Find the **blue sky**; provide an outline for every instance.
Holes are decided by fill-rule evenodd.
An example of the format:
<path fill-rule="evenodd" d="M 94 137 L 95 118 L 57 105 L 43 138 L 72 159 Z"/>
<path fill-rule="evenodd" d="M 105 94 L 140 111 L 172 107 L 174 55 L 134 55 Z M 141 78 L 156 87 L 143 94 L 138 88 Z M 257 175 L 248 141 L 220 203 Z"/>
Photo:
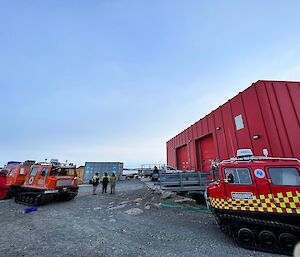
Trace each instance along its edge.
<path fill-rule="evenodd" d="M 174 1 L 132 1 L 128 0 L 68 1 L 1 1 L 0 3 L 0 90 L 1 96 L 0 165 L 12 160 L 56 158 L 82 164 L 86 161 L 123 161 L 126 167 L 134 167 L 144 163 L 166 163 L 166 141 L 259 79 L 300 81 L 300 1 Z"/>

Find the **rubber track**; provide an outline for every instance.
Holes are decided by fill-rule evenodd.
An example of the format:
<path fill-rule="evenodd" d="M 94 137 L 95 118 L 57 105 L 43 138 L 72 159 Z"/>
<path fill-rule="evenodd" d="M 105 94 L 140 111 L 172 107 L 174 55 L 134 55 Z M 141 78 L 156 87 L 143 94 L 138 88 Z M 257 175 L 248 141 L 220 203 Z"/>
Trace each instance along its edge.
<path fill-rule="evenodd" d="M 251 218 L 238 216 L 234 215 L 224 214 L 217 214 L 218 216 L 222 216 L 224 220 L 225 219 L 230 219 L 230 220 L 246 222 L 254 224 L 261 225 L 269 226 L 273 227 L 286 229 L 297 232 L 300 232 L 300 227 L 298 226 L 282 223 L 273 221 L 269 221 L 258 219 Z"/>
<path fill-rule="evenodd" d="M 21 192 L 23 193 L 19 193 L 15 198 L 15 202 L 21 204 L 29 206 L 37 206 L 42 205 L 47 203 L 52 199 L 48 199 L 39 193 L 25 192 Z M 32 203 L 30 203 L 26 201 L 22 201 L 21 198 L 24 196 L 32 197 L 34 198 Z M 40 195 L 41 195 L 40 200 L 39 198 L 37 202 L 35 202 L 35 198 L 39 196 Z"/>
<path fill-rule="evenodd" d="M 223 232 L 233 238 L 237 243 L 243 247 L 248 249 L 274 253 L 289 255 L 293 255 L 293 252 L 290 252 L 279 249 L 274 248 L 272 249 L 265 248 L 261 246 L 250 246 L 242 244 L 238 241 L 236 233 L 232 230 L 230 229 L 232 224 L 237 225 L 237 223 L 227 224 L 226 225 L 226 220 L 228 221 L 232 221 L 242 223 L 247 223 L 252 226 L 257 225 L 261 226 L 268 227 L 283 229 L 290 231 L 293 231 L 297 233 L 300 233 L 300 227 L 298 226 L 282 223 L 280 222 L 270 221 L 239 216 L 227 214 L 215 214 L 217 222 Z M 299 240 L 299 234 L 297 239 Z"/>
<path fill-rule="evenodd" d="M 76 197 L 78 192 L 73 192 L 66 196 L 61 195 L 61 198 L 60 197 L 60 195 L 55 194 L 44 194 L 41 192 L 34 192 L 36 193 L 30 192 L 22 192 L 15 196 L 15 202 L 29 206 L 37 206 L 46 204 L 54 200 L 58 200 L 61 199 L 63 201 L 69 201 L 75 198 Z M 23 201 L 21 200 L 23 196 L 33 197 L 34 198 L 32 202 L 33 203 L 31 203 L 27 201 Z M 36 197 L 40 197 L 39 198 L 36 202 Z"/>

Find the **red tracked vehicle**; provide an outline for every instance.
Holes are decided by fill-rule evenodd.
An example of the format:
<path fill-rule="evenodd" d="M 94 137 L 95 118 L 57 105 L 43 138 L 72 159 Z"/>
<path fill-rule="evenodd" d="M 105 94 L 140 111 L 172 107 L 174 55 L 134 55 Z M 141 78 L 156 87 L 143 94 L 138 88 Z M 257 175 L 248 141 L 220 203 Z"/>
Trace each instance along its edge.
<path fill-rule="evenodd" d="M 254 157 L 249 149 L 238 150 L 237 158 L 223 161 L 218 165 L 213 167 L 214 182 L 208 185 L 206 193 L 207 202 L 212 211 L 221 230 L 232 237 L 242 246 L 246 248 L 271 252 L 291 255 L 295 245 L 300 239 L 300 160 L 292 158 L 277 158 L 267 157 L 267 153 L 262 157 Z"/>
<path fill-rule="evenodd" d="M 16 194 L 20 192 L 21 188 L 25 181 L 26 176 L 30 170 L 31 165 L 32 165 L 36 162 L 34 161 L 28 160 L 24 162 L 19 164 L 17 164 L 9 165 L 2 169 L 4 171 L 7 173 L 6 178 L 6 184 L 9 186 L 7 194 L 7 198 L 11 198 L 15 196 Z"/>
<path fill-rule="evenodd" d="M 51 160 L 51 163 L 42 163 L 36 164 L 31 166 L 31 169 L 26 176 L 24 184 L 21 187 L 21 191 L 15 197 L 15 202 L 30 205 L 41 205 L 49 202 L 53 200 L 57 200 L 68 201 L 73 199 L 77 195 L 78 191 L 77 181 L 76 176 L 76 166 L 73 165 L 61 164 L 56 160 Z"/>

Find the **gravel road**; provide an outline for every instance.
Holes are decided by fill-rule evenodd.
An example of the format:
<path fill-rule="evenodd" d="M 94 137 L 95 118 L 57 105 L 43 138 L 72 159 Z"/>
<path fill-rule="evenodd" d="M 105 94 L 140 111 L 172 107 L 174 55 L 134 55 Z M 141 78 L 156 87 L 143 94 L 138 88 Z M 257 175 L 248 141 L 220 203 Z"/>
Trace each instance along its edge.
<path fill-rule="evenodd" d="M 140 180 L 120 181 L 117 186 L 117 195 L 105 194 L 91 195 L 91 189 L 89 185 L 81 186 L 79 194 L 75 199 L 69 202 L 57 202 L 42 206 L 35 212 L 24 214 L 20 213 L 25 206 L 17 204 L 10 200 L 0 201 L 0 226 L 1 230 L 0 237 L 0 256 L 31 256 L 51 257 L 58 256 L 109 256 L 131 256 L 171 257 L 216 256 L 258 256 L 273 256 L 266 253 L 250 251 L 239 247 L 229 238 L 219 231 L 211 214 L 206 212 L 194 212 L 184 209 L 161 207 L 157 204 L 172 201 L 162 199 L 151 191 Z"/>

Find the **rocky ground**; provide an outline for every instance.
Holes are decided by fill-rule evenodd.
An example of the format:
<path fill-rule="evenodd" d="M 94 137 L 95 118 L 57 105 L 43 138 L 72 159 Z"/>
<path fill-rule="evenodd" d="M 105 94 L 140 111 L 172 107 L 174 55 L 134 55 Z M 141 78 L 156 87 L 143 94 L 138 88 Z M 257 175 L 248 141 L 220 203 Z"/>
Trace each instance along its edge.
<path fill-rule="evenodd" d="M 132 257 L 137 256 L 173 256 L 187 257 L 198 256 L 273 256 L 270 254 L 251 251 L 239 247 L 229 238 L 220 232 L 215 223 L 213 216 L 203 208 L 193 209 L 196 203 L 192 202 L 187 203 L 182 197 L 162 199 L 161 194 L 155 193 L 139 180 L 119 181 L 116 195 L 106 194 L 91 195 L 91 186 L 87 185 L 81 186 L 79 194 L 75 199 L 69 202 L 58 202 L 39 207 L 37 211 L 31 213 L 21 214 L 25 206 L 14 203 L 12 200 L 0 201 L 0 256 L 40 256 L 44 257 L 63 256 L 128 256 Z M 187 206 L 181 209 L 176 207 L 183 205 Z"/>

